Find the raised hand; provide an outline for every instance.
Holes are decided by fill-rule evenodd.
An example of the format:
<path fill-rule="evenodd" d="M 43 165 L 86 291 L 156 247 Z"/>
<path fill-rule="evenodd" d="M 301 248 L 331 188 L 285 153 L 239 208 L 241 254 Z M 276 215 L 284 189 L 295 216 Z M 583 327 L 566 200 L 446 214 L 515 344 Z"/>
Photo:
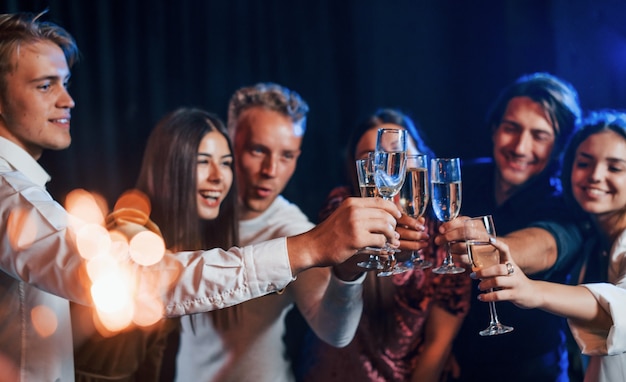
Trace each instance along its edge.
<path fill-rule="evenodd" d="M 396 220 L 401 218 L 401 213 L 393 202 L 384 200 L 380 198 L 359 198 L 353 197 L 345 200 L 327 219 L 308 232 L 287 239 L 288 252 L 294 274 L 305 269 L 315 266 L 326 266 L 342 263 L 355 254 L 360 248 L 382 246 L 387 242 L 392 246 L 397 248 L 400 244 L 399 235 L 395 230 Z"/>
<path fill-rule="evenodd" d="M 478 296 L 479 300 L 485 302 L 494 301 L 510 301 L 519 307 L 528 309 L 538 307 L 541 301 L 542 294 L 536 287 L 536 282 L 528 278 L 515 263 L 512 257 L 508 246 L 500 240 L 496 240 L 491 243 L 500 253 L 501 263 L 493 266 L 484 268 L 475 272 L 472 277 L 482 279 L 478 286 L 481 290 L 486 291 L 493 288 L 492 292 L 484 293 Z"/>

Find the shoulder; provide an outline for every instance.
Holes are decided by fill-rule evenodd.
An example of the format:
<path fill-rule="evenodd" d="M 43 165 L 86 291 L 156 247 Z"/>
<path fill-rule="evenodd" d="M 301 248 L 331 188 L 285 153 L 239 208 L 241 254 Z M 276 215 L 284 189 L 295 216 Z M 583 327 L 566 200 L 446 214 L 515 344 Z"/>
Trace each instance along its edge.
<path fill-rule="evenodd" d="M 279 215 L 284 216 L 286 213 L 294 219 L 302 219 L 308 221 L 308 218 L 297 205 L 291 202 L 285 198 L 281 195 L 279 195 L 274 202 L 271 208 L 273 215 Z"/>
<path fill-rule="evenodd" d="M 266 217 L 266 224 L 269 226 L 281 227 L 285 228 L 289 235 L 304 232 L 314 227 L 314 225 L 298 206 L 279 195 L 270 208 Z"/>

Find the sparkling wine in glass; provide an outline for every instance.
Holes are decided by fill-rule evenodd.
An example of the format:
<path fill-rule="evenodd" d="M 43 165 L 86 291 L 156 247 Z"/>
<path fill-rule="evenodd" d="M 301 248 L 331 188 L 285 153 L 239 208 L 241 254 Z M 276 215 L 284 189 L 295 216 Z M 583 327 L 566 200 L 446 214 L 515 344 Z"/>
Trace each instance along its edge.
<path fill-rule="evenodd" d="M 431 196 L 432 206 L 437 219 L 443 222 L 449 221 L 457 217 L 460 211 L 461 205 L 461 171 L 459 158 L 433 158 L 431 161 Z M 441 266 L 433 269 L 433 272 L 440 274 L 451 274 L 462 273 L 466 269 L 454 265 L 449 242 L 447 248 L 447 255 Z"/>
<path fill-rule="evenodd" d="M 382 128 L 378 129 L 375 153 L 375 170 L 374 179 L 379 196 L 386 200 L 392 200 L 399 192 L 404 182 L 406 170 L 406 163 L 407 137 L 406 130 L 402 129 L 390 129 Z M 397 273 L 403 272 L 409 269 L 396 268 L 397 261 L 394 254 L 400 250 L 390 247 L 387 243 L 383 248 L 388 254 L 384 269 L 378 273 L 378 276 L 388 276 Z"/>
<path fill-rule="evenodd" d="M 378 196 L 376 185 L 374 179 L 374 152 L 369 152 L 366 158 L 356 160 L 357 179 L 358 179 L 360 193 L 361 197 L 374 197 Z M 363 268 L 381 270 L 383 269 L 383 264 L 381 263 L 378 255 L 382 250 L 381 248 L 367 247 L 359 250 L 359 253 L 366 253 L 369 255 L 367 260 L 358 262 L 357 265 Z"/>
<path fill-rule="evenodd" d="M 423 154 L 418 155 L 408 155 L 407 160 L 405 180 L 399 194 L 398 203 L 405 214 L 415 218 L 423 216 L 429 204 L 430 196 L 428 174 L 427 156 Z M 431 262 L 424 259 L 420 251 L 412 251 L 409 263 L 404 265 L 410 268 L 419 268 L 424 269 L 432 266 Z"/>
<path fill-rule="evenodd" d="M 500 263 L 499 251 L 490 243 L 496 236 L 494 223 L 491 215 L 486 215 L 469 219 L 464 222 L 465 238 L 469 257 L 474 271 Z M 500 323 L 496 310 L 495 303 L 489 301 L 490 319 L 489 326 L 478 333 L 482 336 L 489 336 L 507 333 L 513 331 L 513 327 L 507 326 Z"/>

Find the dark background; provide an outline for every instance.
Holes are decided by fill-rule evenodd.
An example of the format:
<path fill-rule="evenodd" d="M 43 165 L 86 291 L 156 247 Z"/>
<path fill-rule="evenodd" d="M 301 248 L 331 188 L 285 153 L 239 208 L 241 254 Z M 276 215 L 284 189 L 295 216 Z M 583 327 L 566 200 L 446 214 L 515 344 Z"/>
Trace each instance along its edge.
<path fill-rule="evenodd" d="M 2 0 L 0 10 L 38 12 L 49 7 L 46 19 L 60 24 L 74 35 L 82 52 L 82 61 L 74 68 L 71 91 L 77 105 L 72 114 L 72 148 L 61 152 L 45 152 L 41 162 L 54 178 L 48 187 L 60 201 L 70 189 L 83 188 L 103 194 L 111 204 L 124 190 L 134 185 L 148 132 L 160 117 L 178 106 L 195 106 L 210 110 L 225 119 L 229 96 L 239 87 L 270 80 L 298 91 L 309 103 L 311 110 L 299 166 L 284 195 L 298 204 L 313 220 L 328 191 L 343 180 L 343 150 L 350 128 L 379 106 L 399 107 L 421 124 L 428 142 L 438 155 L 468 157 L 490 155 L 490 140 L 483 123 L 485 112 L 500 89 L 520 75 L 535 71 L 548 71 L 570 81 L 579 91 L 583 108 L 626 108 L 626 3 L 622 0 L 431 0 L 373 0 L 234 0 L 118 1 L 98 0 L 32 1 Z"/>

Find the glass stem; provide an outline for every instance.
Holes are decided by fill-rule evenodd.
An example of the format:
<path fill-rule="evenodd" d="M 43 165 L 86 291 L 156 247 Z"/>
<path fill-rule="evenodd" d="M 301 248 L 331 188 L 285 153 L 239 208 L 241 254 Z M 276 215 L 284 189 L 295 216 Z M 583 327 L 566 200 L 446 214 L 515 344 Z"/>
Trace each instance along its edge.
<path fill-rule="evenodd" d="M 499 322 L 495 306 L 495 302 L 491 301 L 489 302 L 490 320 L 490 326 L 495 326 L 499 325 Z M 493 291 L 493 289 L 489 290 L 492 291 Z"/>

